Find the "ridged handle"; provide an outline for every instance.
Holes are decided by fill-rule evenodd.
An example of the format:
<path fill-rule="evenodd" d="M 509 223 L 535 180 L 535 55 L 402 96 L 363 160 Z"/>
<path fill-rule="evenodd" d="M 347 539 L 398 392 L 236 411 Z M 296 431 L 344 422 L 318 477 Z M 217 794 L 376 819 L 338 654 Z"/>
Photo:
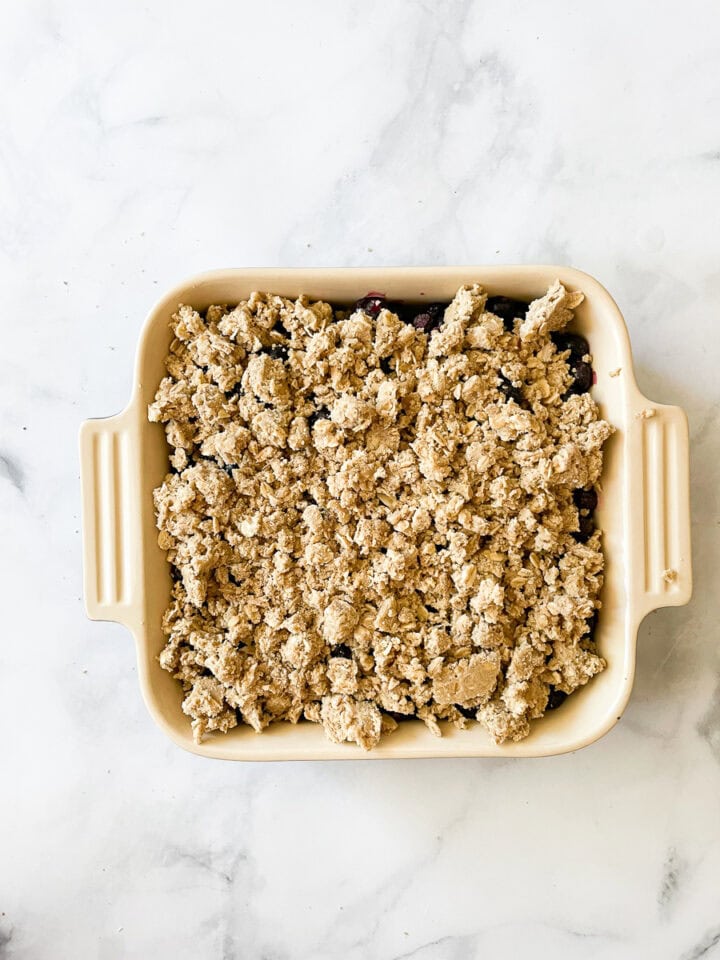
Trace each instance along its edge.
<path fill-rule="evenodd" d="M 87 614 L 91 619 L 115 621 L 129 625 L 130 615 L 136 604 L 136 577 L 131 565 L 132 516 L 130 411 L 126 411 L 114 417 L 87 421 L 81 427 L 80 442 L 84 576 L 84 591 Z"/>
<path fill-rule="evenodd" d="M 682 409 L 648 402 L 635 413 L 636 429 L 640 430 L 640 445 L 642 464 L 641 504 L 642 554 L 640 593 L 644 599 L 642 615 L 660 607 L 686 604 L 692 591 L 689 492 L 689 442 L 687 417 Z"/>

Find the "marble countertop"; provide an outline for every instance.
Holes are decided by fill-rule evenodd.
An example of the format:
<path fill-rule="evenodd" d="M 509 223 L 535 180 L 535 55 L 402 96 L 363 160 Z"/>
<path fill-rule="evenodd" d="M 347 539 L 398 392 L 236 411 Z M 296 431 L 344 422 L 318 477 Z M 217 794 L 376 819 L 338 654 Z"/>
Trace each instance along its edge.
<path fill-rule="evenodd" d="M 0 654 L 0 959 L 323 960 L 467 960 L 501 957 L 685 960 L 720 956 L 720 716 L 718 432 L 720 405 L 720 122 L 720 20 L 712 0 L 688 0 L 684 4 L 445 2 L 176 2 L 108 4 L 30 0 L 6 6 L 0 46 L 0 258 L 3 372 L 0 394 L 0 541 L 5 622 Z M 242 765 L 203 760 L 180 751 L 154 726 L 141 700 L 131 638 L 121 627 L 86 621 L 81 596 L 77 430 L 82 418 L 116 413 L 128 400 L 135 343 L 146 311 L 161 292 L 193 272 L 220 266 L 441 264 L 551 262 L 572 264 L 597 276 L 614 294 L 629 323 L 641 387 L 652 399 L 684 405 L 691 424 L 695 596 L 689 607 L 653 613 L 641 626 L 636 690 L 623 720 L 605 739 L 574 755 L 545 760 Z"/>

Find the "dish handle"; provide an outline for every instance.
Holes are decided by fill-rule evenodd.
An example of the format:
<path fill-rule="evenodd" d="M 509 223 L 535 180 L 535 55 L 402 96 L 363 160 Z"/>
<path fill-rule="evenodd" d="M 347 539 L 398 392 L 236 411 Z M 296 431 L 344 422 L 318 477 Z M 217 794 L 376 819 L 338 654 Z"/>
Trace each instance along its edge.
<path fill-rule="evenodd" d="M 131 450 L 132 408 L 110 418 L 88 420 L 82 424 L 80 432 L 84 586 L 85 605 L 88 616 L 94 620 L 112 621 L 132 626 L 133 617 L 138 608 L 138 563 L 132 563 L 135 540 L 133 528 Z"/>
<path fill-rule="evenodd" d="M 641 403 L 634 415 L 633 426 L 639 433 L 639 442 L 635 447 L 641 460 L 639 497 L 632 500 L 641 508 L 637 511 L 634 529 L 642 533 L 638 538 L 640 553 L 638 595 L 643 598 L 640 611 L 641 617 L 660 607 L 682 605 L 689 601 L 692 591 L 689 484 L 689 435 L 687 418 L 682 408 L 652 403 L 641 397 Z"/>

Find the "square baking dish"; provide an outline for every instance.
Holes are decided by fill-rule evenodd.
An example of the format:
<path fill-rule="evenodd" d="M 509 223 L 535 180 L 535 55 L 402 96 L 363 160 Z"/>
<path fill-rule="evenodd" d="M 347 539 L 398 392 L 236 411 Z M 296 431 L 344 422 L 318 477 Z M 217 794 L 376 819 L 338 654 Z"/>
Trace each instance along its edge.
<path fill-rule="evenodd" d="M 151 310 L 140 337 L 131 402 L 118 416 L 84 422 L 80 434 L 85 603 L 89 618 L 124 623 L 135 637 L 141 690 L 152 717 L 175 743 L 205 757 L 238 760 L 350 759 L 457 757 L 530 757 L 554 755 L 578 749 L 600 738 L 621 718 L 633 684 L 638 626 L 646 614 L 659 607 L 687 603 L 691 593 L 688 431 L 686 416 L 680 408 L 649 402 L 635 384 L 628 333 L 621 313 L 607 291 L 592 277 L 574 269 L 556 266 L 469 267 L 328 269 L 227 269 L 197 276 L 175 287 Z M 445 723 L 443 738 L 434 737 L 420 720 L 405 722 L 368 754 L 354 745 L 329 743 L 320 724 L 275 723 L 260 735 L 244 724 L 225 734 L 211 734 L 201 745 L 193 742 L 189 719 L 181 712 L 182 685 L 159 667 L 158 656 L 165 642 L 160 623 L 171 592 L 170 568 L 157 542 L 152 493 L 168 471 L 168 454 L 163 426 L 147 421 L 147 409 L 165 372 L 164 361 L 171 339 L 169 320 L 181 302 L 202 310 L 214 303 L 235 303 L 257 290 L 346 304 L 379 289 L 391 299 L 420 302 L 450 301 L 461 284 L 479 281 L 490 293 L 529 300 L 542 295 L 554 279 L 586 294 L 572 327 L 589 340 L 597 379 L 592 391 L 604 417 L 618 429 L 607 443 L 596 522 L 604 530 L 605 582 L 596 639 L 608 668 L 566 701 L 562 708 L 535 722 L 527 740 L 496 745 L 479 723 L 461 731 Z"/>

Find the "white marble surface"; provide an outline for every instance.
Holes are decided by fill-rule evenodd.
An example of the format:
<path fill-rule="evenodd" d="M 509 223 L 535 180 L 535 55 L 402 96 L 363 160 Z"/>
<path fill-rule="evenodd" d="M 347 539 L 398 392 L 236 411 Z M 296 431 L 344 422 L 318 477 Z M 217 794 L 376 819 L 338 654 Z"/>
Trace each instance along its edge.
<path fill-rule="evenodd" d="M 720 350 L 720 22 L 714 0 L 651 3 L 489 2 L 138 2 L 28 0 L 4 5 L 0 42 L 0 272 L 3 373 L 0 394 L 0 534 L 4 620 L 0 656 L 0 959 L 323 960 L 467 960 L 501 957 L 685 960 L 720 956 L 720 666 L 718 593 Z M 146 311 L 160 292 L 192 272 L 219 266 L 523 262 L 569 262 L 598 276 L 613 291 L 630 324 L 640 384 L 652 398 L 682 404 L 690 415 L 696 592 L 690 607 L 654 613 L 641 628 L 636 689 L 625 719 L 606 739 L 576 755 L 535 762 L 494 761 L 247 765 L 204 761 L 177 750 L 152 723 L 141 701 L 130 636 L 118 626 L 86 622 L 81 599 L 77 433 L 80 419 L 117 412 L 127 400 L 136 338 Z"/>

